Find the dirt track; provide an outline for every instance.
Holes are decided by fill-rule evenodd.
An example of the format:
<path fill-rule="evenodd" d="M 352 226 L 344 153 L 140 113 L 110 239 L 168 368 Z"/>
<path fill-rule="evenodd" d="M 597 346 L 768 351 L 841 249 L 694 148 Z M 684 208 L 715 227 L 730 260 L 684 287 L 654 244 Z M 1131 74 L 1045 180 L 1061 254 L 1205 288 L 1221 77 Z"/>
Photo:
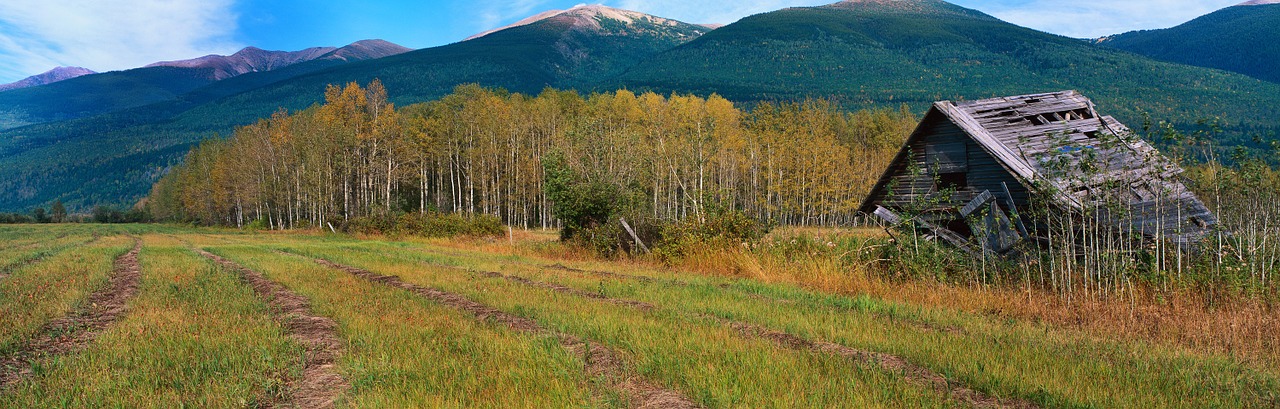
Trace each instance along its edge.
<path fill-rule="evenodd" d="M 98 335 L 127 312 L 127 303 L 138 291 L 141 273 L 138 257 L 141 247 L 141 241 L 135 238 L 135 245 L 130 251 L 116 259 L 107 287 L 91 294 L 84 303 L 87 307 L 51 321 L 43 326 L 27 343 L 12 355 L 0 358 L 0 389 L 7 387 L 31 374 L 33 363 L 42 357 L 69 353 L 80 349 L 92 342 Z"/>
<path fill-rule="evenodd" d="M 548 330 L 532 320 L 504 312 L 469 299 L 460 295 L 407 283 L 397 277 L 384 275 L 322 259 L 314 259 L 320 264 L 343 271 L 367 280 L 406 290 L 426 298 L 471 314 L 481 321 L 492 320 L 522 332 L 550 335 L 556 338 L 562 346 L 574 356 L 585 356 L 587 374 L 610 383 L 609 387 L 631 398 L 632 407 L 648 409 L 665 409 L 698 408 L 699 406 L 677 391 L 663 388 L 633 373 L 627 372 L 613 351 L 594 342 L 590 343 L 575 336 Z"/>
<path fill-rule="evenodd" d="M 873 364 L 892 372 L 898 373 L 911 382 L 924 385 L 977 408 L 1005 408 L 1034 409 L 1040 407 L 1026 400 L 996 398 L 950 381 L 943 376 L 926 368 L 911 363 L 903 358 L 889 354 L 860 350 L 829 342 L 808 340 L 788 333 L 773 330 L 757 325 L 725 319 L 705 314 L 695 314 L 700 317 L 720 322 L 748 337 L 764 339 L 782 347 L 795 350 L 806 350 L 839 356 L 861 363 Z M 645 311 L 657 308 L 653 304 L 637 301 L 612 298 L 552 283 L 536 281 L 521 277 L 494 272 L 475 272 L 483 276 L 504 279 L 526 285 L 632 307 Z M 619 278 L 645 279 L 656 282 L 653 278 L 608 272 L 581 270 L 558 265 L 551 268 L 588 273 L 600 276 Z"/>
<path fill-rule="evenodd" d="M 198 253 L 238 273 L 271 308 L 273 317 L 284 326 L 290 337 L 303 346 L 306 351 L 302 379 L 290 379 L 288 392 L 282 399 L 268 402 L 273 407 L 322 408 L 332 407 L 339 395 L 349 387 L 348 383 L 337 371 L 336 362 L 343 347 L 337 335 L 337 325 L 333 320 L 313 314 L 305 298 L 268 279 L 261 274 L 231 261 L 200 249 L 193 249 Z"/>

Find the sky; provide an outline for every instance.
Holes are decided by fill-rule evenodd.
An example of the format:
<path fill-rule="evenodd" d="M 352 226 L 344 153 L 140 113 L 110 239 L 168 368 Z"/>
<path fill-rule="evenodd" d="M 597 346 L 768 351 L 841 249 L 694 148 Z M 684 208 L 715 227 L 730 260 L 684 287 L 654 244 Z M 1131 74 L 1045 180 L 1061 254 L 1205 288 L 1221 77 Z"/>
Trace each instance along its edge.
<path fill-rule="evenodd" d="M 210 54 L 230 54 L 248 45 L 271 50 L 296 50 L 317 46 L 340 46 L 364 39 L 378 38 L 416 49 L 448 44 L 546 10 L 570 8 L 584 0 L 369 0 L 358 2 L 339 0 L 0 0 L 0 83 L 12 82 L 60 66 L 80 66 L 100 72 L 133 68 L 159 61 L 187 59 Z M 1092 38 L 1134 30 L 1170 27 L 1243 0 L 1233 0 L 967 0 L 951 0 L 962 6 L 976 9 L 1016 24 L 1071 37 Z M 594 0 L 603 4 L 693 23 L 730 23 L 746 16 L 793 6 L 809 6 L 830 3 L 836 0 Z"/>

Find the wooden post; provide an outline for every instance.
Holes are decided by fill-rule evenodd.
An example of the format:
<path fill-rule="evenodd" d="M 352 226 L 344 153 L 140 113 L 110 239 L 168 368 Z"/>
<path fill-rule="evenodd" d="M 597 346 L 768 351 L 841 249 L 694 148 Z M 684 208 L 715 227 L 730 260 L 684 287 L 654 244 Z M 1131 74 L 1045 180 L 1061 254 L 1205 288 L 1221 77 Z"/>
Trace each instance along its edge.
<path fill-rule="evenodd" d="M 649 248 L 642 242 L 638 236 L 625 220 L 625 218 L 620 218 L 620 223 L 629 234 L 646 254 L 650 253 Z"/>

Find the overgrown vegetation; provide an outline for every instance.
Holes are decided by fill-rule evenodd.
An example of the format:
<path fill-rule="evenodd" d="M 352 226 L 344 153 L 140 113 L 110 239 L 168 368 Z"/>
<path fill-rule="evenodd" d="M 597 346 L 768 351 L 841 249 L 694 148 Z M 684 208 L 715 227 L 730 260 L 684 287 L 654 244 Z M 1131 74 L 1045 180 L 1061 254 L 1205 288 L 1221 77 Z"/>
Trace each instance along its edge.
<path fill-rule="evenodd" d="M 480 214 L 474 215 L 430 212 L 426 213 L 381 214 L 351 219 L 342 225 L 344 231 L 358 234 L 409 235 L 425 237 L 443 237 L 470 236 L 474 237 L 493 236 L 505 234 L 506 230 L 496 216 Z M 266 225 L 257 220 L 255 223 L 261 226 Z"/>

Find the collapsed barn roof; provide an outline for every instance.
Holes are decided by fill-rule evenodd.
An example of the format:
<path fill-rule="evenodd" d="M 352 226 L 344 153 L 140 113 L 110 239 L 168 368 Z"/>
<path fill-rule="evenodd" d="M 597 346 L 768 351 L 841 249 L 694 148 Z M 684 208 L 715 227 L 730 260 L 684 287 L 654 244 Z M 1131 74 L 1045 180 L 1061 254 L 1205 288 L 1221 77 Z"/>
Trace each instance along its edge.
<path fill-rule="evenodd" d="M 1110 116 L 1099 116 L 1091 100 L 1073 90 L 961 102 L 941 101 L 934 104 L 862 204 L 861 211 L 871 214 L 882 208 L 900 212 L 911 204 L 948 190 L 952 197 L 931 204 L 926 223 L 943 223 L 962 210 L 971 211 L 980 196 L 1002 204 L 1003 209 L 1029 206 L 1032 195 L 1046 196 L 1055 207 L 1072 211 L 1104 209 L 1106 219 L 1119 228 L 1185 244 L 1200 239 L 1217 225 L 1217 219 L 1179 179 L 1183 170 Z"/>

